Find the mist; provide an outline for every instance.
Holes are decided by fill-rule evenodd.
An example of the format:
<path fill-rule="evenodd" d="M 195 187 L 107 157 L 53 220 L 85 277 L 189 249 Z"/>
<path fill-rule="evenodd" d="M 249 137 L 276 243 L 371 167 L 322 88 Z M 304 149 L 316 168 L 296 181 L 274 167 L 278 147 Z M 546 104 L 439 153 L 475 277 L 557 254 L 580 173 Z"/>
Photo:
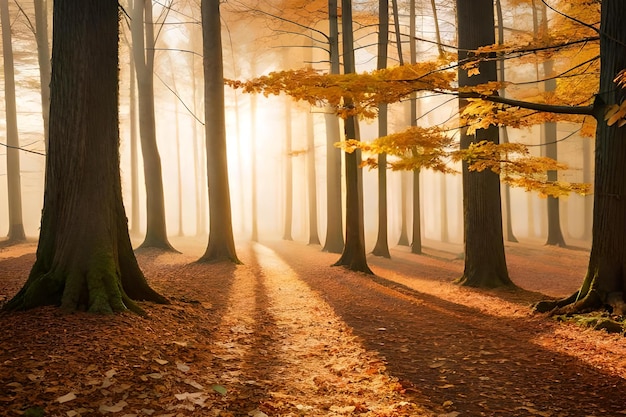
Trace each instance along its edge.
<path fill-rule="evenodd" d="M 326 231 L 326 139 L 323 108 L 295 102 L 286 96 L 273 97 L 253 96 L 226 87 L 226 122 L 233 229 L 238 243 L 251 238 L 253 216 L 257 217 L 260 240 L 281 238 L 284 233 L 285 215 L 290 204 L 292 213 L 291 235 L 294 240 L 307 242 L 309 238 L 309 215 L 306 164 L 315 163 L 318 234 L 323 243 Z M 155 15 L 161 19 L 155 59 L 155 102 L 157 141 L 162 164 L 168 235 L 206 237 L 208 224 L 201 45 L 199 11 L 193 3 L 180 3 L 168 11 L 155 4 Z M 226 78 L 243 80 L 278 70 L 308 66 L 327 71 L 328 59 L 320 39 L 313 30 L 303 33 L 294 25 L 246 9 L 236 2 L 223 7 L 224 70 Z M 19 135 L 23 151 L 20 155 L 24 227 L 28 237 L 37 238 L 43 198 L 45 157 L 35 40 L 19 17 L 13 32 L 14 42 Z M 421 175 L 422 231 L 425 245 L 437 245 L 461 253 L 463 242 L 461 176 L 422 171 Z M 140 152 L 137 162 L 138 181 L 134 185 L 131 178 L 131 133 L 130 102 L 130 66 L 127 28 L 122 23 L 120 67 L 120 154 L 124 201 L 133 238 L 145 233 L 146 216 L 144 176 Z M 542 244 L 547 234 L 547 208 L 545 198 L 520 189 L 511 189 L 511 223 L 515 238 Z M 558 123 L 559 159 L 572 167 L 559 178 L 567 181 L 591 182 L 593 169 L 593 143 L 577 134 L 577 125 Z M 569 245 L 590 247 L 591 196 L 573 195 L 560 200 L 561 229 Z M 405 179 L 405 193 L 410 191 L 412 178 L 410 173 L 388 172 L 388 218 L 390 246 L 395 246 L 401 234 L 402 175 Z M 377 230 L 377 179 L 375 171 L 363 170 L 365 236 L 368 251 L 374 246 Z M 456 102 L 437 97 L 419 98 L 420 125 L 427 126 L 442 123 L 458 110 Z M 358 72 L 375 69 L 375 29 L 359 28 L 356 60 Z M 529 144 L 535 154 L 542 155 L 542 130 L 535 127 L 527 129 L 508 129 L 509 140 Z M 399 131 L 407 124 L 408 102 L 390 105 L 389 132 Z M 360 121 L 361 140 L 376 139 L 377 120 Z M 507 77 L 524 79 L 537 68 L 529 64 L 507 69 Z M 8 232 L 8 198 L 0 198 L 0 235 Z M 0 153 L 0 195 L 7 196 L 5 148 Z M 432 20 L 422 15 L 418 36 L 427 40 L 433 36 Z M 307 149 L 307 117 L 312 114 L 315 149 Z M 327 24 L 323 17 L 314 15 L 308 24 L 324 32 Z M 432 43 L 418 43 L 420 56 L 431 56 L 435 52 Z M 292 165 L 292 200 L 286 201 L 288 163 Z M 452 27 L 442 25 L 446 43 L 454 43 Z M 253 212 L 252 189 L 255 185 L 258 198 Z M 410 209 L 411 199 L 407 197 L 408 230 L 411 224 Z M 517 21 L 512 11 L 507 16 L 512 27 Z M 442 12 L 441 20 L 454 22 L 453 17 Z M 7 130 L 4 118 L 0 118 L 0 132 Z M 138 203 L 132 204 L 133 188 L 138 194 Z M 5 102 L 1 100 L 0 111 L 4 112 Z M 139 215 L 133 224 L 133 210 Z M 291 151 L 286 150 L 289 138 Z"/>

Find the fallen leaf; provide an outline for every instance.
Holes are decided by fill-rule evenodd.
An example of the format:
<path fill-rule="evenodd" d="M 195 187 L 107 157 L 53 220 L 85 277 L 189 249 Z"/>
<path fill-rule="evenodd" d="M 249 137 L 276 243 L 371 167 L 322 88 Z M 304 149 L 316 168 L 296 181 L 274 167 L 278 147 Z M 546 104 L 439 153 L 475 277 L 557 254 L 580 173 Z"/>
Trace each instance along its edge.
<path fill-rule="evenodd" d="M 204 388 L 202 385 L 190 379 L 184 379 L 183 382 L 199 390 L 203 390 Z"/>
<path fill-rule="evenodd" d="M 155 358 L 154 361 L 161 365 L 166 365 L 164 364 L 170 363 L 166 360 L 160 359 L 159 358 Z"/>
<path fill-rule="evenodd" d="M 99 410 L 101 413 L 112 412 L 118 412 L 122 411 L 124 407 L 129 404 L 125 401 L 123 400 L 111 406 L 103 404 L 99 406 Z"/>
<path fill-rule="evenodd" d="M 187 365 L 183 363 L 179 362 L 177 362 L 176 365 L 179 370 L 183 372 L 188 372 L 190 369 L 191 368 Z"/>
<path fill-rule="evenodd" d="M 77 398 L 74 392 L 71 392 L 67 394 L 57 398 L 56 401 L 62 404 L 73 400 Z"/>
<path fill-rule="evenodd" d="M 253 417 L 269 417 L 267 414 L 257 409 L 253 410 L 248 413 L 248 416 Z"/>
<path fill-rule="evenodd" d="M 222 395 L 226 395 L 227 391 L 227 390 L 224 386 L 220 385 L 212 385 L 211 389 L 212 388 L 215 392 L 217 392 Z"/>

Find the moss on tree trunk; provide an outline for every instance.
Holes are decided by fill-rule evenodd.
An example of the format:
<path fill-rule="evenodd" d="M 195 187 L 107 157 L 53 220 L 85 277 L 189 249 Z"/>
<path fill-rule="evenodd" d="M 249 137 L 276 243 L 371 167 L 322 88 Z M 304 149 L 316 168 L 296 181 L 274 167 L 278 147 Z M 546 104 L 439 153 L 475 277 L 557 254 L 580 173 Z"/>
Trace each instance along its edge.
<path fill-rule="evenodd" d="M 626 3 L 622 0 L 604 0 L 601 5 L 600 52 L 601 63 L 600 88 L 594 105 L 598 122 L 596 141 L 592 246 L 587 273 L 579 291 L 562 300 L 541 302 L 536 305 L 537 311 L 555 314 L 568 314 L 604 308 L 611 310 L 623 309 L 626 302 L 626 224 L 626 176 L 624 172 L 626 165 L 626 128 L 615 125 L 609 127 L 604 119 L 607 105 L 622 103 L 626 96 L 624 89 L 616 85 L 613 81 L 618 73 L 626 68 L 626 27 L 621 19 L 626 13 Z"/>
<path fill-rule="evenodd" d="M 40 236 L 35 263 L 24 286 L 4 308 L 11 310 L 25 309 L 43 305 L 57 305 L 66 310 L 85 310 L 97 313 L 117 312 L 126 310 L 141 311 L 130 299 L 168 302 L 149 287 L 138 265 L 132 250 L 122 198 L 119 165 L 118 74 L 118 6 L 116 1 L 82 2 L 58 0 L 54 4 L 53 60 L 52 65 L 49 149 L 46 164 L 46 184 Z"/>

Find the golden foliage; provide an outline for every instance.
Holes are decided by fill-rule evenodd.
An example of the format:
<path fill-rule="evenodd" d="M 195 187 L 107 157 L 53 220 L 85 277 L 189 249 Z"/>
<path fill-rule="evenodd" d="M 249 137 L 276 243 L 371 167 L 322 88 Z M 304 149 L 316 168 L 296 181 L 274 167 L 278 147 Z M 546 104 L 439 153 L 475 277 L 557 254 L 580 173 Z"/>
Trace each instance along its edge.
<path fill-rule="evenodd" d="M 226 84 L 234 88 L 239 88 L 248 93 L 261 93 L 266 96 L 284 93 L 296 100 L 304 101 L 317 106 L 329 105 L 336 109 L 337 114 L 343 118 L 355 115 L 367 118 L 376 117 L 378 104 L 398 102 L 416 91 L 440 91 L 452 89 L 455 73 L 449 70 L 442 70 L 443 61 L 431 61 L 411 65 L 407 65 L 357 74 L 327 74 L 308 68 L 274 72 L 248 81 L 226 80 Z"/>

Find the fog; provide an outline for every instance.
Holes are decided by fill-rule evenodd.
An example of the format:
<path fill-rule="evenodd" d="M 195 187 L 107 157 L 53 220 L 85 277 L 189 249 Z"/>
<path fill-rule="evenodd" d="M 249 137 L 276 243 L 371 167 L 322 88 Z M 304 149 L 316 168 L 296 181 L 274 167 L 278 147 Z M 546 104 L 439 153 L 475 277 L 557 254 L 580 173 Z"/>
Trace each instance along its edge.
<path fill-rule="evenodd" d="M 260 239 L 282 237 L 284 227 L 286 168 L 289 158 L 293 164 L 293 214 L 292 237 L 298 241 L 308 242 L 309 222 L 306 168 L 311 149 L 307 149 L 306 116 L 312 112 L 314 124 L 317 207 L 319 238 L 324 241 L 326 222 L 326 141 L 323 109 L 295 102 L 285 97 L 254 97 L 226 87 L 227 143 L 233 226 L 237 242 L 250 239 L 252 216 L 257 215 Z M 155 99 L 158 147 L 161 156 L 168 234 L 190 236 L 207 234 L 208 216 L 204 147 L 202 60 L 200 56 L 199 25 L 184 23 L 199 18 L 199 13 L 187 5 L 181 13 L 169 12 L 156 46 L 155 75 Z M 224 65 L 226 78 L 245 79 L 276 70 L 310 65 L 327 70 L 325 51 L 311 47 L 309 37 L 290 33 L 267 17 L 243 17 L 224 5 Z M 17 22 L 14 41 L 19 123 L 22 193 L 25 231 L 29 237 L 37 237 L 43 199 L 44 155 L 43 130 L 34 39 Z M 422 231 L 425 245 L 442 243 L 452 250 L 461 251 L 463 239 L 461 176 L 422 171 L 421 176 Z M 130 77 L 128 48 L 122 35 L 120 51 L 120 150 L 124 200 L 132 230 L 140 236 L 145 230 L 145 188 L 140 157 L 138 163 L 139 223 L 132 224 L 129 85 Z M 547 208 L 545 199 L 520 189 L 510 189 L 512 227 L 516 238 L 542 244 L 547 234 Z M 559 175 L 565 181 L 592 181 L 593 141 L 578 136 L 576 125 L 558 123 L 559 159 L 573 168 Z M 591 197 L 573 195 L 562 199 L 560 209 L 562 230 L 568 244 L 590 247 Z M 388 205 L 389 245 L 395 247 L 401 232 L 402 174 L 406 180 L 409 239 L 411 227 L 411 173 L 388 172 Z M 363 175 L 365 231 L 368 250 L 374 246 L 377 230 L 377 178 L 375 172 L 365 169 Z M 456 102 L 444 103 L 448 98 L 428 97 L 419 100 L 420 124 L 426 126 L 442 123 L 457 111 Z M 360 31 L 358 39 L 362 48 L 357 50 L 358 71 L 372 70 L 375 64 L 374 32 Z M 7 235 L 8 227 L 6 169 L 6 152 L 2 147 L 0 154 L 0 233 Z M 541 127 L 508 131 L 510 140 L 529 144 L 536 155 L 543 153 Z M 408 123 L 408 102 L 390 105 L 389 133 L 403 129 Z M 531 64 L 508 69 L 507 77 L 528 78 L 537 68 Z M 361 140 L 376 138 L 377 126 L 374 120 L 360 122 Z M 419 21 L 420 37 L 432 38 L 432 24 L 426 16 Z M 432 56 L 432 44 L 419 43 L 420 56 Z M 252 183 L 257 185 L 257 212 L 252 212 Z M 453 43 L 453 30 L 443 25 L 446 42 Z M 0 117 L 0 137 L 5 138 L 6 122 Z M 291 136 L 291 156 L 286 151 L 287 135 Z M 290 126 L 284 121 L 287 107 L 291 115 Z M 316 27 L 325 31 L 325 21 L 320 21 Z M 0 104 L 0 115 L 5 114 L 3 99 Z M 163 11 L 155 9 L 155 16 Z"/>

